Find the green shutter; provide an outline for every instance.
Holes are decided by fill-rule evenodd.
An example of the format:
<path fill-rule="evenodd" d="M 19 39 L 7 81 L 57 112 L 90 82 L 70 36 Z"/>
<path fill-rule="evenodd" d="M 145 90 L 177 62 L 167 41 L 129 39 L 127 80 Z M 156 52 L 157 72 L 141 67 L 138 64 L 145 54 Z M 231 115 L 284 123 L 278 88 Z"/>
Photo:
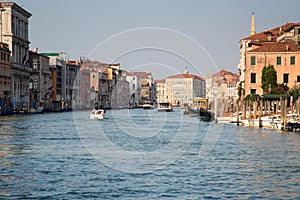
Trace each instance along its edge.
<path fill-rule="evenodd" d="M 256 65 L 256 57 L 255 56 L 251 56 L 251 65 Z"/>

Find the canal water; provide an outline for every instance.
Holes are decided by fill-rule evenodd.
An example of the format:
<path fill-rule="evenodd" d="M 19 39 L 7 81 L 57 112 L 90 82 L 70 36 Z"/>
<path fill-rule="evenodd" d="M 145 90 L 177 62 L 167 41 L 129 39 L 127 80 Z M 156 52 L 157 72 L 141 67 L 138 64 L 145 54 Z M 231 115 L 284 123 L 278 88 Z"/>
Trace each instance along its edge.
<path fill-rule="evenodd" d="M 34 115 L 19 115 L 0 117 L 0 199 L 153 199 L 300 199 L 300 133 L 284 132 L 265 129 L 251 128 L 202 122 L 196 117 L 184 115 L 181 109 L 177 108 L 174 112 L 166 113 L 155 110 L 110 110 L 106 112 L 105 119 L 98 121 L 89 120 L 89 112 L 80 111 Z"/>

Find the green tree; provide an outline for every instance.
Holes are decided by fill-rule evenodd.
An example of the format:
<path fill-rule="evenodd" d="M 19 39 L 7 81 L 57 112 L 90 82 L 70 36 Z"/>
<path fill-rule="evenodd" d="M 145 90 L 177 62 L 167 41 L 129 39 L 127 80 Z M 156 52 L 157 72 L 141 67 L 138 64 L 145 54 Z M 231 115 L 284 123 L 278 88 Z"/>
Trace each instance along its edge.
<path fill-rule="evenodd" d="M 271 84 L 271 89 L 278 87 L 277 86 L 277 74 L 276 70 L 275 70 L 273 65 L 268 65 L 270 66 L 265 66 L 262 71 L 262 75 L 261 80 L 262 84 L 261 88 L 262 87 L 264 93 L 267 93 Z"/>

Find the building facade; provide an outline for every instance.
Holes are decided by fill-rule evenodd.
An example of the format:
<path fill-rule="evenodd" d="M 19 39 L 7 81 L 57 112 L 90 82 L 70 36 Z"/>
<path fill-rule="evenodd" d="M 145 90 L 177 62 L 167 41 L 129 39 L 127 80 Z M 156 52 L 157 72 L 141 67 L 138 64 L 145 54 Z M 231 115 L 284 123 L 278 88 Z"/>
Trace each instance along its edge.
<path fill-rule="evenodd" d="M 1 7 L 2 7 L 0 15 L 1 25 L 0 37 L 1 41 L 7 43 L 12 53 L 11 60 L 11 92 L 13 100 L 14 105 L 14 109 L 22 109 L 28 106 L 29 100 L 29 88 L 30 74 L 31 70 L 26 61 L 27 61 L 29 57 L 28 53 L 29 47 L 29 19 L 31 14 L 17 4 L 13 2 L 0 2 Z"/>
<path fill-rule="evenodd" d="M 66 105 L 68 109 L 74 108 L 76 109 L 80 107 L 80 69 L 81 63 L 78 61 L 74 61 L 68 60 L 66 63 L 66 101 L 67 105 Z"/>
<path fill-rule="evenodd" d="M 11 60 L 10 51 L 7 44 L 3 43 L 0 43 L 0 55 L 1 53 L 0 62 L 0 114 L 5 114 L 11 112 L 11 108 L 12 109 L 10 104 L 11 96 Z"/>
<path fill-rule="evenodd" d="M 190 99 L 198 97 L 205 98 L 206 92 L 205 79 L 202 77 L 190 74 L 189 74 L 187 70 L 186 70 L 184 74 L 179 74 L 171 76 L 169 76 L 166 80 L 166 85 L 167 95 L 166 100 L 170 102 L 175 106 L 183 105 L 184 103 L 188 103 Z"/>
<path fill-rule="evenodd" d="M 272 65 L 277 73 L 277 84 L 285 83 L 290 88 L 291 88 L 300 83 L 300 23 L 287 23 L 287 24 L 255 34 L 251 35 L 247 38 L 243 38 L 240 42 L 240 49 L 241 57 L 239 70 L 240 70 L 241 77 L 240 81 L 243 81 L 243 85 L 245 93 L 244 96 L 255 93 L 261 95 L 263 94 L 261 78 L 262 74 L 262 69 L 266 66 Z"/>
<path fill-rule="evenodd" d="M 42 107 L 46 109 L 50 109 L 51 105 L 52 93 L 52 73 L 49 66 L 49 57 L 43 55 L 39 53 L 37 48 L 36 47 L 33 51 L 29 51 L 29 59 L 28 64 L 31 69 L 29 87 L 29 103 L 30 101 L 29 107 L 32 108 L 37 109 L 37 107 Z"/>
<path fill-rule="evenodd" d="M 156 80 L 154 81 L 156 85 L 156 97 L 157 103 L 163 102 L 167 102 L 167 96 L 166 81 L 167 80 L 163 79 L 161 80 Z"/>
<path fill-rule="evenodd" d="M 226 112 L 233 111 L 234 109 L 234 105 L 236 102 L 238 98 L 238 91 L 239 75 L 225 70 L 220 70 L 220 71 L 207 77 L 206 82 L 206 96 L 208 100 L 209 106 L 212 111 L 215 111 L 218 106 L 220 113 L 221 111 L 221 115 Z"/>
<path fill-rule="evenodd" d="M 40 53 L 43 55 L 49 57 L 49 67 L 52 73 L 52 84 L 53 88 L 52 97 L 52 107 L 56 110 L 61 110 L 66 108 L 66 57 L 66 53 Z"/>

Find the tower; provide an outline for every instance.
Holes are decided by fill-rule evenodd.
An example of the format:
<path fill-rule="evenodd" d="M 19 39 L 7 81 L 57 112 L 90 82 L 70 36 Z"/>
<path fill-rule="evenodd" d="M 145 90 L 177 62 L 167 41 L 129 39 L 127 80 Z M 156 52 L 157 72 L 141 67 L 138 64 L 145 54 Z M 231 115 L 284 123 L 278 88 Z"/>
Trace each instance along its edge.
<path fill-rule="evenodd" d="M 256 34 L 255 27 L 254 13 L 255 12 L 252 12 L 251 25 L 250 35 L 252 35 Z"/>

